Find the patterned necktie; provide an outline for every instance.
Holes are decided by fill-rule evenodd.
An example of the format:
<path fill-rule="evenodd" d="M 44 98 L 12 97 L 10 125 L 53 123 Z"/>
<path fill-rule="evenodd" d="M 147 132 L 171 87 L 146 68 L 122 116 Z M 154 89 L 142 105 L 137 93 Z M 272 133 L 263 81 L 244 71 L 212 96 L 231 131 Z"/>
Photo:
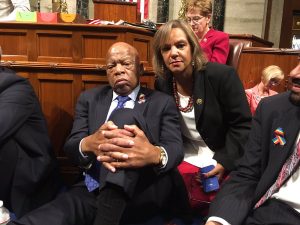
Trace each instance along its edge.
<path fill-rule="evenodd" d="M 276 192 L 278 191 L 280 187 L 284 184 L 293 173 L 299 165 L 300 159 L 300 140 L 299 140 L 296 147 L 295 147 L 294 151 L 286 161 L 283 166 L 276 181 L 256 204 L 254 208 L 258 208 L 260 206 L 269 198 Z"/>
<path fill-rule="evenodd" d="M 125 96 L 118 96 L 117 98 L 118 102 L 117 107 L 112 111 L 115 111 L 117 109 L 124 108 L 124 104 L 131 99 L 129 98 L 131 97 Z"/>
<path fill-rule="evenodd" d="M 100 171 L 99 162 L 96 162 L 95 164 L 94 162 L 90 169 L 86 172 L 85 177 L 85 183 L 90 193 L 92 191 L 99 187 L 99 173 Z M 124 108 L 124 104 L 131 99 L 127 96 L 119 96 L 117 97 L 118 103 L 116 107 L 112 112 L 118 109 Z"/>

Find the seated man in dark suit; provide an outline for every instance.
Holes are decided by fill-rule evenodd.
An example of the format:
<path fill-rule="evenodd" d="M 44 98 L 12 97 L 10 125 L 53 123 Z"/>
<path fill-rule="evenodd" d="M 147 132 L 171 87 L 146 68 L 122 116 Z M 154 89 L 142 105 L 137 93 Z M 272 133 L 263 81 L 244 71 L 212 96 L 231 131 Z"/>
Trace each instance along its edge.
<path fill-rule="evenodd" d="M 56 161 L 49 138 L 45 119 L 41 110 L 39 102 L 31 86 L 27 80 L 18 76 L 11 70 L 4 68 L 0 68 L 0 181 L 0 200 L 4 200 L 4 206 L 6 207 L 18 217 L 22 216 L 26 213 L 54 199 L 61 185 L 57 161 Z"/>
<path fill-rule="evenodd" d="M 75 118 L 72 131 L 66 143 L 65 149 L 70 158 L 79 166 L 86 169 L 85 180 L 73 186 L 68 192 L 64 193 L 55 200 L 15 222 L 15 224 L 72 225 L 77 225 L 93 224 L 97 213 L 102 210 L 97 210 L 102 201 L 107 202 L 114 201 L 115 195 L 110 193 L 102 194 L 103 190 L 113 186 L 121 187 L 128 198 L 124 207 L 125 211 L 121 210 L 121 224 L 133 224 L 143 223 L 159 214 L 168 213 L 173 184 L 172 173 L 183 158 L 181 134 L 179 126 L 179 118 L 175 103 L 172 97 L 140 86 L 139 79 L 142 69 L 137 50 L 128 44 L 120 42 L 112 45 L 107 54 L 107 78 L 110 85 L 99 87 L 83 92 L 79 98 L 76 108 Z M 135 125 L 130 124 L 119 128 L 108 119 L 116 113 L 115 108 L 132 108 L 132 114 L 137 115 Z M 119 218 L 113 218 L 106 224 L 113 224 L 118 223 Z M 112 118 L 119 127 L 120 125 L 116 120 L 119 116 Z M 101 216 L 95 220 L 95 225 L 101 220 Z M 96 159 L 106 161 L 100 165 Z M 99 189 L 99 172 L 100 174 L 100 192 Z M 105 212 L 109 214 L 109 207 Z"/>
<path fill-rule="evenodd" d="M 298 66 L 290 72 L 289 79 L 291 90 L 281 94 L 263 99 L 259 105 L 253 120 L 252 129 L 245 150 L 245 154 L 242 159 L 237 170 L 230 174 L 230 179 L 225 183 L 220 191 L 211 205 L 207 225 L 231 224 L 236 225 L 240 224 L 263 225 L 279 224 L 286 225 L 296 225 L 300 224 L 300 201 L 299 197 L 300 177 L 300 170 L 299 166 L 300 160 L 300 61 Z"/>

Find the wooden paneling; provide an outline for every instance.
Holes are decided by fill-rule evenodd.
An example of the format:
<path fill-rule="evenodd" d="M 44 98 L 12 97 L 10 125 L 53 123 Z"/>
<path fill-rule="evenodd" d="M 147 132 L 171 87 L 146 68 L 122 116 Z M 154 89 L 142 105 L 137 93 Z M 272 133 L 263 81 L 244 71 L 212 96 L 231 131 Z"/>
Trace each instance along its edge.
<path fill-rule="evenodd" d="M 53 76 L 53 74 L 42 74 L 38 76 L 39 90 L 39 98 L 43 112 L 46 118 L 48 125 L 49 132 L 54 148 L 56 155 L 62 157 L 64 155 L 61 150 L 63 147 L 65 140 L 68 135 L 73 122 L 74 102 L 73 79 L 73 75 L 65 74 L 60 74 L 60 76 Z"/>
<path fill-rule="evenodd" d="M 6 59 L 23 60 L 28 60 L 27 52 L 28 44 L 27 46 L 27 41 L 24 42 L 24 40 L 27 40 L 27 30 L 21 30 L 23 29 L 18 30 L 0 29 L 0 45 L 2 46 L 2 50 L 5 54 L 14 56 Z"/>
<path fill-rule="evenodd" d="M 152 47 L 153 38 L 151 37 L 146 38 L 141 35 L 137 34 L 138 35 L 132 34 L 128 34 L 128 44 L 131 39 L 132 41 L 131 45 L 132 44 L 138 51 L 140 56 L 140 59 L 144 66 L 151 66 L 152 54 L 153 56 Z M 143 51 L 140 50 L 143 49 Z"/>
<path fill-rule="evenodd" d="M 37 38 L 36 42 L 37 48 L 37 61 L 48 62 L 71 62 L 73 61 L 72 48 L 73 48 L 72 43 L 72 33 L 70 32 L 58 32 L 52 33 L 48 31 L 43 31 L 45 32 L 37 32 Z"/>
<path fill-rule="evenodd" d="M 93 0 L 94 4 L 94 18 L 108 21 L 112 21 L 116 22 L 120 20 L 123 20 L 132 23 L 141 22 L 137 19 L 138 15 L 137 8 L 137 3 L 124 2 L 116 1 Z"/>
<path fill-rule="evenodd" d="M 123 34 L 113 33 L 103 33 L 97 34 L 89 33 L 91 34 L 86 34 L 82 35 L 82 62 L 85 63 L 92 63 L 105 64 L 105 59 L 107 51 L 112 44 L 119 41 L 123 41 L 125 37 L 124 36 Z"/>
<path fill-rule="evenodd" d="M 273 43 L 263 39 L 254 35 L 248 34 L 229 34 L 229 38 L 232 39 L 238 40 L 244 43 L 245 47 L 266 47 L 271 48 L 273 45 Z"/>
<path fill-rule="evenodd" d="M 275 91 L 282 92 L 287 90 L 287 76 L 292 69 L 298 64 L 298 57 L 299 51 L 288 49 L 264 48 L 255 47 L 249 48 L 244 49 L 241 55 L 240 62 L 238 70 L 239 75 L 242 81 L 245 88 L 249 88 L 255 85 L 260 82 L 261 78 L 261 73 L 264 68 L 270 65 L 277 65 L 282 69 L 285 74 L 285 78 L 283 82 L 277 87 Z"/>
<path fill-rule="evenodd" d="M 84 75 L 82 77 L 83 90 L 86 90 L 91 88 L 100 87 L 108 84 L 106 76 Z"/>

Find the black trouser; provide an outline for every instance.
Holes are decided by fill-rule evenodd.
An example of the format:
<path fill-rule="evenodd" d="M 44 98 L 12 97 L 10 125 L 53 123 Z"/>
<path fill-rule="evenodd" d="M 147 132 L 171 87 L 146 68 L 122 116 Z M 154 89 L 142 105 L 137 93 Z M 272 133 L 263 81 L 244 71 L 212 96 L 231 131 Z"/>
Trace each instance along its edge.
<path fill-rule="evenodd" d="M 244 224 L 247 225 L 299 225 L 300 223 L 300 213 L 290 206 L 283 202 L 279 200 L 272 198 L 268 200 L 262 205 L 256 209 L 249 215 Z"/>
<path fill-rule="evenodd" d="M 97 198 L 96 200 L 98 190 L 89 193 L 83 181 L 71 187 L 67 192 L 65 192 L 60 194 L 56 199 L 29 213 L 17 220 L 9 223 L 9 225 L 91 225 L 93 224 L 97 209 Z M 132 201 L 129 202 L 126 208 L 120 224 L 125 225 L 134 224 L 163 225 L 163 218 L 168 216 L 166 211 L 169 207 L 157 207 L 164 202 L 170 202 L 171 199 L 163 199 L 165 194 L 164 192 L 170 193 L 172 186 L 168 175 L 156 180 L 150 187 L 140 191 L 138 190 L 133 197 Z M 156 218 L 161 219 L 161 223 L 157 222 Z M 151 223 L 152 219 L 156 222 Z"/>

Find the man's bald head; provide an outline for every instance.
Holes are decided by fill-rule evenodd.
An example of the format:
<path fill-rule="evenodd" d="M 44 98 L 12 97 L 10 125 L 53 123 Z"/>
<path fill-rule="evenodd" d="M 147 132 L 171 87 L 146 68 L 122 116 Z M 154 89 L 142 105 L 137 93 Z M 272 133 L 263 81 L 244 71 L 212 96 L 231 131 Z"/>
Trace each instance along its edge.
<path fill-rule="evenodd" d="M 110 47 L 108 50 L 106 57 L 106 59 L 108 59 L 111 53 L 122 51 L 125 51 L 135 56 L 135 57 L 138 61 L 138 63 L 140 63 L 139 54 L 136 48 L 125 42 L 118 42 L 116 43 L 115 43 L 111 46 Z"/>

